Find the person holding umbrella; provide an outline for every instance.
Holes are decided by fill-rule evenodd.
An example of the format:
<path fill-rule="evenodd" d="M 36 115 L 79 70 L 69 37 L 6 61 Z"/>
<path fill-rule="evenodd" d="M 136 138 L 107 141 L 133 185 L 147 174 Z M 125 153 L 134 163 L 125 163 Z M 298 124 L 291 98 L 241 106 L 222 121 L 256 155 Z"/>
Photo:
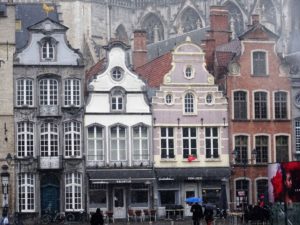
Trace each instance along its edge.
<path fill-rule="evenodd" d="M 200 220 L 203 218 L 203 214 L 202 207 L 197 203 L 199 202 L 195 202 L 192 206 L 190 211 L 193 213 L 192 219 L 193 221 L 193 225 L 198 225 L 200 224 Z"/>
<path fill-rule="evenodd" d="M 207 225 L 212 225 L 213 223 L 214 218 L 213 215 L 213 205 L 212 205 L 208 203 L 206 205 L 205 203 L 205 208 L 204 215 Z"/>

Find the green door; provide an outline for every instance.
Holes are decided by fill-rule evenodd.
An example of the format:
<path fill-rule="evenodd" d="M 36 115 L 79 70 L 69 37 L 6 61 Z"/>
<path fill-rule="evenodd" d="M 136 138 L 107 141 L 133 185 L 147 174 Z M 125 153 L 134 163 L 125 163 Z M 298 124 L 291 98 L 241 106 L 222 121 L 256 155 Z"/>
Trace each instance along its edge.
<path fill-rule="evenodd" d="M 46 211 L 57 212 L 59 212 L 60 208 L 59 207 L 59 201 L 60 197 L 59 193 L 59 181 L 56 176 L 52 175 L 46 175 L 48 176 L 44 176 L 41 181 L 41 211 L 43 215 Z"/>

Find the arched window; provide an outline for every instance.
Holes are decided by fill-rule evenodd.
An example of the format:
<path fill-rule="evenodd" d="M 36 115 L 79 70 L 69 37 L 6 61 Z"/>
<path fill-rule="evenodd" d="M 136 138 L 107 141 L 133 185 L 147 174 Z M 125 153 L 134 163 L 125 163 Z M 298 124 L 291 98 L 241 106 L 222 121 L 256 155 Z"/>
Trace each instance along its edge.
<path fill-rule="evenodd" d="M 259 91 L 254 93 L 254 118 L 257 119 L 267 119 L 268 117 L 268 96 L 267 92 Z"/>
<path fill-rule="evenodd" d="M 133 160 L 148 160 L 149 158 L 149 142 L 148 144 L 149 136 L 148 127 L 142 125 L 140 126 L 133 127 Z"/>
<path fill-rule="evenodd" d="M 41 49 L 41 60 L 44 61 L 54 61 L 56 57 L 56 49 L 57 41 L 54 39 L 50 37 L 45 37 L 47 38 L 43 38 L 40 43 Z"/>
<path fill-rule="evenodd" d="M 268 157 L 269 141 L 269 137 L 265 135 L 260 135 L 255 137 L 255 141 L 256 157 L 256 163 L 268 163 Z"/>
<path fill-rule="evenodd" d="M 58 105 L 58 84 L 57 80 L 48 78 L 44 79 L 41 79 L 39 83 L 40 95 L 40 105 Z"/>
<path fill-rule="evenodd" d="M 275 98 L 274 100 L 275 118 L 276 119 L 287 119 L 288 112 L 287 111 L 288 109 L 287 94 L 286 92 L 278 91 L 280 92 L 276 92 L 274 98 Z"/>
<path fill-rule="evenodd" d="M 194 102 L 194 95 L 191 93 L 187 93 L 184 98 L 184 112 L 187 113 L 194 113 L 195 109 Z"/>
<path fill-rule="evenodd" d="M 22 212 L 34 212 L 35 210 L 35 186 L 36 188 L 35 179 L 35 175 L 32 173 L 20 173 L 18 176 L 18 190 L 19 198 L 22 198 L 18 200 L 19 204 L 19 209 L 22 209 Z"/>
<path fill-rule="evenodd" d="M 116 112 L 125 111 L 125 94 L 123 90 L 124 89 L 116 88 L 112 90 L 111 95 L 111 110 L 112 112 Z"/>
<path fill-rule="evenodd" d="M 34 148 L 34 124 L 31 122 L 19 122 L 17 125 L 17 151 L 18 157 L 22 157 L 33 156 Z"/>
<path fill-rule="evenodd" d="M 242 135 L 237 135 L 239 136 L 235 136 L 235 162 L 238 163 L 248 163 L 248 136 Z"/>
<path fill-rule="evenodd" d="M 183 28 L 183 32 L 188 32 L 202 27 L 202 23 L 200 18 L 197 12 L 192 8 L 188 7 L 189 8 L 186 8 L 182 14 L 181 19 L 181 27 Z"/>
<path fill-rule="evenodd" d="M 56 124 L 49 122 L 50 123 L 45 123 L 41 125 L 41 129 L 40 148 L 40 155 L 43 157 L 59 156 L 58 155 L 59 140 L 58 137 L 58 128 Z"/>
<path fill-rule="evenodd" d="M 75 156 L 80 156 L 81 154 L 81 125 L 79 122 L 75 121 L 72 121 L 64 123 L 64 135 L 65 151 L 65 155 L 66 157 Z"/>
<path fill-rule="evenodd" d="M 148 43 L 152 43 L 155 41 L 159 41 L 164 39 L 164 30 L 163 25 L 158 16 L 152 13 L 151 13 L 147 15 L 144 20 L 141 27 L 145 30 L 147 31 L 147 39 Z M 159 40 L 155 40 L 156 37 Z"/>
<path fill-rule="evenodd" d="M 82 210 L 82 178 L 81 174 L 77 172 L 72 172 L 74 173 L 67 173 L 65 176 L 65 203 L 66 211 L 74 211 L 72 210 L 78 211 Z"/>
<path fill-rule="evenodd" d="M 123 161 L 127 159 L 127 155 L 126 157 L 127 151 L 127 130 L 124 126 L 116 125 L 118 126 L 111 127 L 110 131 L 111 141 L 111 152 L 110 150 L 111 155 L 110 156 L 112 161 L 118 161 L 122 160 Z"/>
<path fill-rule="evenodd" d="M 225 6 L 228 11 L 231 18 L 229 21 L 232 19 L 234 23 L 233 25 L 235 33 L 238 35 L 242 34 L 242 33 L 244 30 L 244 20 L 242 12 L 240 10 L 235 3 L 231 2 L 228 1 Z"/>
<path fill-rule="evenodd" d="M 88 160 L 95 161 L 102 160 L 100 161 L 104 160 L 104 132 L 102 127 L 94 125 L 95 126 L 88 127 L 87 142 L 88 156 Z"/>
<path fill-rule="evenodd" d="M 121 41 L 125 43 L 128 43 L 129 42 L 127 33 L 125 28 L 122 24 L 118 26 L 116 30 L 116 38 Z"/>

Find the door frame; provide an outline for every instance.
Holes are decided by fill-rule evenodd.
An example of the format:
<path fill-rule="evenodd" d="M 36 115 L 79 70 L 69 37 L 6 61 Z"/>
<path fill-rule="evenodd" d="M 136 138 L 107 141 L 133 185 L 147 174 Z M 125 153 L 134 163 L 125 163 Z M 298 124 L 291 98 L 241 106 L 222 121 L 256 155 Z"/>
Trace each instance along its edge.
<path fill-rule="evenodd" d="M 114 187 L 113 190 L 113 194 L 112 198 L 113 202 L 113 206 L 114 218 L 126 218 L 127 213 L 126 212 L 126 207 L 127 209 L 126 202 L 126 188 L 123 186 L 117 186 L 119 187 Z M 115 196 L 116 190 L 120 190 L 120 188 L 123 192 L 123 206 L 121 207 L 115 207 L 115 200 L 116 202 Z"/>

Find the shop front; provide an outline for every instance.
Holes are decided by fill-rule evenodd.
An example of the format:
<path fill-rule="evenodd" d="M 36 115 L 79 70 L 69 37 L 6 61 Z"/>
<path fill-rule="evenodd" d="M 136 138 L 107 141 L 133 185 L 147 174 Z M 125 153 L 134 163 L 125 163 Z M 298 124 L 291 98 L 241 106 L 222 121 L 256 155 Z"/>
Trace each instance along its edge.
<path fill-rule="evenodd" d="M 89 189 L 88 204 L 90 212 L 94 212 L 97 208 L 101 208 L 104 214 L 108 213 L 112 213 L 114 218 L 121 218 L 123 219 L 127 217 L 127 213 L 129 209 L 138 210 L 148 209 L 153 208 L 153 198 L 154 174 L 152 169 L 99 169 L 97 170 L 93 170 L 87 171 L 89 178 Z"/>

